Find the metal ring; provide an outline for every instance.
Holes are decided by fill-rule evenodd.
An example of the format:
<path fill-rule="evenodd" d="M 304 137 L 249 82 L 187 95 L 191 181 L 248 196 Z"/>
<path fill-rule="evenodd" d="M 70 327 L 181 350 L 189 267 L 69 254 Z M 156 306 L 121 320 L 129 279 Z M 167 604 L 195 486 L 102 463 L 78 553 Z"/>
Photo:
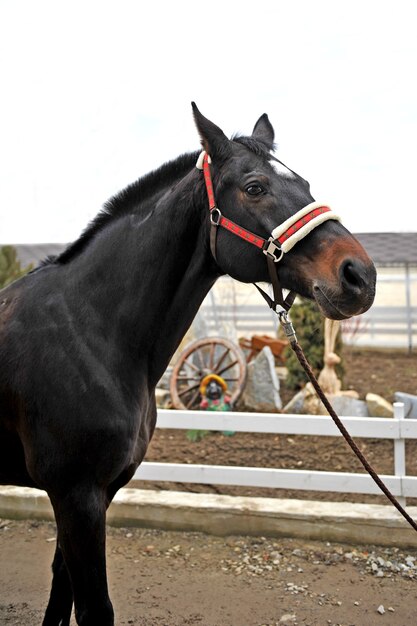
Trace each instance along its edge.
<path fill-rule="evenodd" d="M 222 215 L 221 211 L 216 207 L 212 207 L 214 208 L 210 210 L 210 220 L 211 224 L 218 226 L 220 223 L 220 222 Z M 217 219 L 215 219 L 214 214 L 216 212 Z"/>

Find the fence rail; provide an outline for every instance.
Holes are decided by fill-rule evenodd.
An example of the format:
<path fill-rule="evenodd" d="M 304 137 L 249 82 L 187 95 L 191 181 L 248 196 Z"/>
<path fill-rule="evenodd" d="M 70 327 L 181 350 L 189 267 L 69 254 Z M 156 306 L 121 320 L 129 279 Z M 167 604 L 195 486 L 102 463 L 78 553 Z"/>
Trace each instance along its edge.
<path fill-rule="evenodd" d="M 369 474 L 278 469 L 168 463 L 144 462 L 135 473 L 134 479 L 209 484 L 223 484 L 243 486 L 370 494 L 381 493 Z M 268 414 L 228 412 L 222 413 L 210 413 L 199 411 L 184 411 L 158 410 L 157 428 L 216 430 L 214 431 L 232 430 L 239 432 L 327 436 L 341 436 L 331 418 L 326 416 Z M 404 404 L 394 403 L 394 418 L 366 418 L 344 417 L 343 421 L 350 434 L 355 437 L 394 440 L 394 475 L 380 476 L 389 489 L 405 504 L 405 497 L 417 497 L 417 476 L 406 476 L 405 449 L 405 440 L 417 439 L 417 419 L 404 419 Z"/>
<path fill-rule="evenodd" d="M 342 322 L 342 329 L 344 340 L 349 342 L 349 338 L 353 341 L 359 339 L 368 338 L 368 342 L 374 345 L 383 338 L 384 344 L 403 345 L 407 346 L 410 352 L 416 344 L 417 330 L 417 307 L 412 307 L 400 306 L 396 307 L 390 306 L 373 307 L 360 317 Z M 391 336 L 396 336 L 396 339 L 390 340 Z"/>

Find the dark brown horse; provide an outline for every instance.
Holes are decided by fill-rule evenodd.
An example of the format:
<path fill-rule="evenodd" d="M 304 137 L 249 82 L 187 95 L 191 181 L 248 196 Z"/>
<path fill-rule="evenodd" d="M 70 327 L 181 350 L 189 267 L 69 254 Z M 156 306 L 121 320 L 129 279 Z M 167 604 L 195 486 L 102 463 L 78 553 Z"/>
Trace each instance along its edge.
<path fill-rule="evenodd" d="M 105 554 L 105 513 L 117 490 L 127 483 L 143 459 L 155 427 L 156 415 L 154 389 L 208 291 L 219 276 L 226 273 L 243 282 L 269 281 L 265 250 L 251 244 L 224 228 L 216 228 L 215 259 L 210 248 L 210 219 L 203 175 L 195 166 L 198 152 L 171 161 L 116 195 L 75 243 L 58 256 L 0 292 L 0 483 L 31 486 L 46 490 L 51 500 L 57 522 L 58 538 L 54 561 L 52 589 L 43 624 L 47 626 L 68 626 L 73 603 L 77 622 L 83 626 L 111 626 L 115 622 L 107 588 Z M 195 120 L 205 151 L 210 154 L 214 193 L 222 215 L 267 242 L 271 232 L 313 201 L 307 182 L 287 168 L 276 169 L 272 154 L 274 133 L 266 114 L 259 119 L 251 136 L 228 139 L 218 127 L 201 115 L 194 105 Z M 364 312 L 374 302 L 375 268 L 357 240 L 335 219 L 325 221 L 285 254 L 276 267 L 282 286 L 317 301 L 324 315 L 340 319 Z"/>

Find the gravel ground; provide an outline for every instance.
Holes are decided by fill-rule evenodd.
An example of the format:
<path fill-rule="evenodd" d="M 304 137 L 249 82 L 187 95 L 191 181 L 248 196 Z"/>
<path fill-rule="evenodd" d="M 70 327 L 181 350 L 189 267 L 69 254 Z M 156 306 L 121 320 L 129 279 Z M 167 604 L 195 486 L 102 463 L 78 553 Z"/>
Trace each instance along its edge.
<path fill-rule="evenodd" d="M 294 540 L 234 536 L 225 539 L 196 533 L 169 532 L 141 529 L 109 528 L 107 549 L 110 589 L 119 625 L 162 626 L 196 625 L 205 626 L 278 626 L 295 625 L 370 626 L 377 625 L 408 626 L 414 624 L 417 611 L 417 551 L 346 545 Z M 50 585 L 49 568 L 55 545 L 55 529 L 52 523 L 4 521 L 0 522 L 1 577 L 0 582 L 0 625 L 36 626 L 41 623 Z"/>

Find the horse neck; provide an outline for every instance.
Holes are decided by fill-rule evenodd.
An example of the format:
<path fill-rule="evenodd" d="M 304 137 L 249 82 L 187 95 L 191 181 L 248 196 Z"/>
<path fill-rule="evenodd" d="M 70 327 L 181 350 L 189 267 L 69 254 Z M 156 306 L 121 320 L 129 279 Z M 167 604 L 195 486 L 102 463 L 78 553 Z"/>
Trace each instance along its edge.
<path fill-rule="evenodd" d="M 208 221 L 203 213 L 207 211 L 206 200 L 202 192 L 195 191 L 197 173 L 192 172 L 171 191 L 155 197 L 155 203 L 147 201 L 149 211 L 135 211 L 112 223 L 98 235 L 78 261 L 77 284 L 85 283 L 84 291 L 95 312 L 99 311 L 101 326 L 105 326 L 123 349 L 131 362 L 142 364 L 147 360 L 149 385 L 154 387 L 167 367 L 172 356 L 192 322 L 203 300 L 219 275 L 210 253 L 208 243 Z"/>

